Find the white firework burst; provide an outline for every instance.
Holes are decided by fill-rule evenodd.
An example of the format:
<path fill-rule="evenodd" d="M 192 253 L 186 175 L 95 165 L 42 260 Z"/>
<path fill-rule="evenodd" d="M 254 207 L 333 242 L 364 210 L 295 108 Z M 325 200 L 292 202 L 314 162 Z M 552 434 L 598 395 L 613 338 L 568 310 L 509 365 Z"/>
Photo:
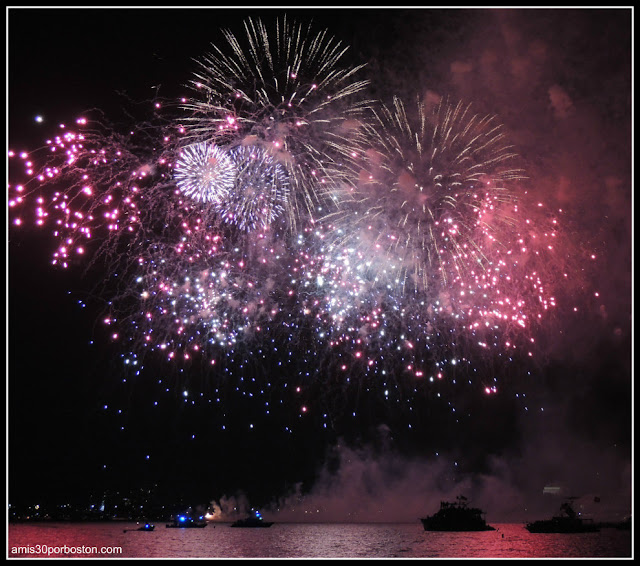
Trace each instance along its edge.
<path fill-rule="evenodd" d="M 217 145 L 202 142 L 183 147 L 176 163 L 174 175 L 179 189 L 187 196 L 199 202 L 212 203 L 218 203 L 225 199 L 234 186 L 236 175 L 236 168 L 233 161 L 227 153 Z"/>

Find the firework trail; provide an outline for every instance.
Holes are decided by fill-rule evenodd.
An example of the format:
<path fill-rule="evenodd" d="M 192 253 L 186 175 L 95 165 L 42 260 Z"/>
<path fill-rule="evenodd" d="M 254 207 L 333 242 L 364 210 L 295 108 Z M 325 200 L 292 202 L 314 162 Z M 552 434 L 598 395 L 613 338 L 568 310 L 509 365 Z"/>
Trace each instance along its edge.
<path fill-rule="evenodd" d="M 354 134 L 360 127 L 364 104 L 355 97 L 366 87 L 367 81 L 355 79 L 362 66 L 343 65 L 347 48 L 323 31 L 314 34 L 309 26 L 292 22 L 285 17 L 275 23 L 275 29 L 270 31 L 262 21 L 251 19 L 245 20 L 243 37 L 224 30 L 226 49 L 214 45 L 211 53 L 199 61 L 200 68 L 192 82 L 195 97 L 183 106 L 191 113 L 184 121 L 189 139 L 212 140 L 219 145 L 233 147 L 241 145 L 259 147 L 284 169 L 289 179 L 290 198 L 280 203 L 288 227 L 295 232 L 301 219 L 313 218 L 333 186 L 349 182 L 347 171 L 354 155 Z M 250 211 L 254 205 L 248 204 L 242 207 Z"/>
<path fill-rule="evenodd" d="M 101 259 L 121 267 L 136 262 L 136 251 L 149 239 L 161 237 L 168 230 L 173 203 L 165 196 L 172 191 L 170 151 L 166 151 L 166 137 L 162 125 L 154 129 L 142 128 L 122 133 L 99 119 L 85 116 L 77 119 L 73 128 L 61 123 L 59 134 L 47 140 L 43 149 L 31 153 L 9 154 L 23 162 L 28 183 L 10 186 L 9 206 L 12 212 L 14 226 L 25 222 L 24 209 L 33 204 L 34 223 L 39 227 L 49 227 L 56 246 L 52 254 L 52 264 L 67 267 L 87 257 L 89 266 Z"/>

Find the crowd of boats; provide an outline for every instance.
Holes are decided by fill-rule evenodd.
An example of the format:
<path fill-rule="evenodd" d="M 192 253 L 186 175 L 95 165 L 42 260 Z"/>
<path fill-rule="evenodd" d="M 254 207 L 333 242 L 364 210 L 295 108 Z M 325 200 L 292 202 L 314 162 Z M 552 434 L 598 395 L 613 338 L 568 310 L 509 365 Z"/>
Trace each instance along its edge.
<path fill-rule="evenodd" d="M 177 528 L 181 529 L 204 528 L 210 523 L 202 517 L 196 519 L 188 515 L 178 515 L 165 525 L 166 528 Z M 240 528 L 268 528 L 274 523 L 270 521 L 264 521 L 258 510 L 254 514 L 235 521 L 230 524 L 231 527 Z M 140 531 L 155 531 L 155 525 L 149 523 L 145 523 L 134 529 L 125 529 L 124 532 L 131 530 Z"/>
<path fill-rule="evenodd" d="M 469 532 L 474 531 L 492 531 L 497 529 L 487 523 L 485 517 L 486 513 L 480 508 L 469 506 L 467 498 L 459 495 L 454 502 L 441 501 L 439 510 L 434 514 L 420 519 L 425 531 Z M 525 528 L 531 533 L 581 533 L 598 532 L 601 525 L 596 523 L 591 519 L 582 517 L 574 508 L 573 502 L 575 498 L 571 497 L 561 504 L 559 512 L 550 518 L 525 523 Z M 251 515 L 233 522 L 229 526 L 239 528 L 267 528 L 273 525 L 273 521 L 265 521 L 257 510 Z M 166 528 L 176 528 L 185 529 L 206 527 L 208 522 L 201 517 L 197 520 L 188 515 L 178 515 L 171 522 L 166 524 Z M 148 523 L 144 523 L 137 528 L 128 530 L 145 531 L 154 531 L 155 525 Z M 631 529 L 631 521 L 629 516 L 625 521 L 611 526 L 621 529 Z"/>
<path fill-rule="evenodd" d="M 442 502 L 439 510 L 433 515 L 420 519 L 425 531 L 485 531 L 496 530 L 491 525 L 487 524 L 484 511 L 476 507 L 469 507 L 467 499 L 463 496 L 458 496 L 455 502 Z M 574 508 L 573 503 L 574 497 L 570 497 L 561 504 L 559 512 L 550 518 L 525 523 L 525 528 L 531 533 L 579 533 L 598 532 L 601 526 L 589 518 L 582 517 Z M 618 529 L 630 529 L 631 521 L 629 516 L 625 521 L 615 525 Z"/>

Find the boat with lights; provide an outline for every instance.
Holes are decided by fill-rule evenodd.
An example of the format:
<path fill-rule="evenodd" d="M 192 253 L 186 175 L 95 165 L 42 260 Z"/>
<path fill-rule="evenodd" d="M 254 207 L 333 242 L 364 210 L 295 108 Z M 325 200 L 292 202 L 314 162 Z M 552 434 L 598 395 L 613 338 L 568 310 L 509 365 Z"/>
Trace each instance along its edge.
<path fill-rule="evenodd" d="M 237 528 L 267 528 L 272 526 L 274 522 L 264 521 L 260 513 L 257 510 L 254 515 L 235 521 L 229 526 Z"/>
<path fill-rule="evenodd" d="M 449 531 L 453 532 L 478 531 L 491 531 L 496 529 L 487 524 L 484 518 L 484 513 L 481 509 L 468 506 L 467 498 L 463 496 L 458 496 L 455 502 L 451 502 L 441 501 L 440 508 L 434 515 L 419 519 L 423 525 L 425 531 Z"/>
<path fill-rule="evenodd" d="M 574 533 L 599 532 L 599 527 L 590 519 L 582 518 L 579 513 L 575 511 L 572 503 L 575 497 L 569 497 L 566 501 L 561 504 L 559 513 L 551 518 L 547 519 L 534 521 L 526 524 L 525 527 L 530 533 Z"/>
<path fill-rule="evenodd" d="M 170 524 L 166 524 L 166 528 L 202 528 L 206 527 L 207 523 L 203 521 L 197 521 L 191 517 L 184 515 L 178 515 Z"/>
<path fill-rule="evenodd" d="M 149 532 L 153 531 L 155 527 L 154 525 L 149 523 L 145 523 L 145 524 L 138 526 L 138 528 L 134 529 L 124 529 L 123 532 L 136 531 L 144 531 Z"/>

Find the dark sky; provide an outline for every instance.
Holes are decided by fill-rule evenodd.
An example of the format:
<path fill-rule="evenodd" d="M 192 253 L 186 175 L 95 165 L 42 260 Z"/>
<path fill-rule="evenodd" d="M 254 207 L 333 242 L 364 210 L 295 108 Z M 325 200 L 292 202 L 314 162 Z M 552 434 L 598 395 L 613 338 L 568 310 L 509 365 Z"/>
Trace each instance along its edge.
<path fill-rule="evenodd" d="M 260 423 L 260 408 L 248 392 L 227 391 L 228 433 L 213 432 L 216 418 L 206 405 L 187 406 L 181 396 L 183 386 L 210 394 L 212 385 L 200 376 L 173 375 L 161 365 L 149 367 L 139 379 L 122 384 L 119 351 L 107 345 L 104 329 L 96 322 L 103 304 L 89 294 L 100 272 L 57 271 L 48 266 L 50 241 L 40 232 L 10 229 L 8 249 L 8 440 L 9 500 L 19 502 L 80 500 L 105 489 L 130 489 L 155 483 L 166 500 L 233 502 L 244 500 L 266 506 L 277 500 L 293 519 L 290 503 L 299 491 L 305 493 L 309 507 L 323 507 L 327 519 L 342 519 L 356 507 L 363 516 L 405 521 L 433 509 L 441 497 L 466 493 L 498 520 L 520 520 L 549 506 L 542 494 L 544 485 L 561 484 L 567 495 L 599 496 L 601 504 L 588 512 L 617 517 L 631 511 L 632 413 L 631 302 L 631 11 L 627 9 L 566 10 L 290 9 L 287 14 L 314 22 L 351 46 L 349 57 L 354 64 L 366 62 L 370 96 L 385 100 L 429 91 L 471 101 L 483 111 L 499 115 L 526 164 L 537 197 L 567 210 L 576 247 L 597 250 L 598 263 L 565 287 L 566 300 L 547 335 L 535 378 L 512 375 L 529 394 L 530 406 L 508 399 L 465 398 L 460 401 L 472 417 L 457 423 L 426 402 L 416 405 L 418 428 L 406 431 L 368 397 L 365 387 L 328 429 L 312 419 L 298 422 L 290 436 L 278 432 L 297 415 L 294 407 Z M 31 149 L 42 143 L 53 126 L 93 107 L 119 119 L 123 100 L 146 101 L 158 93 L 170 98 L 184 94 L 196 60 L 220 39 L 220 26 L 239 31 L 244 16 L 279 16 L 280 10 L 169 9 L 151 10 L 9 9 L 8 14 L 8 140 L 11 150 Z M 360 422 L 349 424 L 347 408 L 359 402 Z M 169 400 L 159 412 L 150 408 L 149 399 Z M 580 314 L 568 316 L 574 301 L 579 301 Z M 248 421 L 256 422 L 257 435 L 246 431 Z M 41 125 L 33 120 L 39 113 L 46 118 Z"/>

